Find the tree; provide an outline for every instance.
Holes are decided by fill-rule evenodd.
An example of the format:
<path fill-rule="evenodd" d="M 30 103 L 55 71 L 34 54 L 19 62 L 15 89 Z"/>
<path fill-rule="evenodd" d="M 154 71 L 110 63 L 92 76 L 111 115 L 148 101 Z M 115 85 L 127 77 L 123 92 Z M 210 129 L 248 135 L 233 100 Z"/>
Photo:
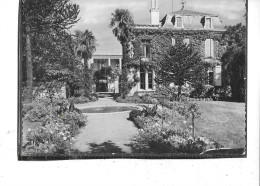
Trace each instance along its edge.
<path fill-rule="evenodd" d="M 128 70 L 127 65 L 127 53 L 130 51 L 127 51 L 128 45 L 130 41 L 130 26 L 134 24 L 134 22 L 132 14 L 129 10 L 125 9 L 116 9 L 114 13 L 112 13 L 112 16 L 111 21 L 109 25 L 110 28 L 112 28 L 112 31 L 115 36 L 120 42 L 122 46 L 123 59 L 122 60 L 122 68 L 121 89 L 121 93 L 124 99 L 127 94 L 128 91 L 127 80 L 128 82 L 127 75 Z"/>
<path fill-rule="evenodd" d="M 30 102 L 32 100 L 33 78 L 33 69 L 32 54 L 31 39 L 39 34 L 47 34 L 51 31 L 60 32 L 66 30 L 70 28 L 78 21 L 77 17 L 79 13 L 79 6 L 75 4 L 70 4 L 68 0 L 22 0 L 21 5 L 21 28 L 22 34 L 25 39 L 25 46 L 22 47 L 26 49 L 25 50 L 26 72 L 27 76 L 25 100 Z"/>
<path fill-rule="evenodd" d="M 77 50 L 77 54 L 80 58 L 84 60 L 84 84 L 85 96 L 89 97 L 92 92 L 92 88 L 94 83 L 93 76 L 94 75 L 92 70 L 88 63 L 88 61 L 91 57 L 92 59 L 92 55 L 96 50 L 96 41 L 95 37 L 92 32 L 86 29 L 84 32 L 77 30 L 75 32 L 76 38 L 75 38 L 77 45 L 78 43 Z"/>
<path fill-rule="evenodd" d="M 169 86 L 170 83 L 173 83 L 178 86 L 178 98 L 181 93 L 181 87 L 186 83 L 184 82 L 189 82 L 194 85 L 205 82 L 207 78 L 207 68 L 208 64 L 202 62 L 199 54 L 192 49 L 192 46 L 188 45 L 181 42 L 177 42 L 175 46 L 173 46 L 161 56 L 162 59 L 158 62 L 157 75 L 155 79 L 156 82 L 165 86 Z"/>
<path fill-rule="evenodd" d="M 246 68 L 246 27 L 240 23 L 239 24 L 232 26 L 230 26 L 226 27 L 226 31 L 223 35 L 223 39 L 226 41 L 227 45 L 227 51 L 223 54 L 222 59 L 223 63 L 222 64 L 224 84 L 224 86 L 230 85 L 231 89 L 232 97 L 233 101 L 245 101 L 245 90 Z"/>
<path fill-rule="evenodd" d="M 82 64 L 75 54 L 75 43 L 71 35 L 70 35 L 64 31 L 59 33 L 51 32 L 47 35 L 43 34 L 39 34 L 35 37 L 32 38 L 32 55 L 34 74 L 34 85 L 45 84 L 54 80 L 64 83 L 66 81 L 68 97 L 74 95 L 75 91 L 81 86 L 83 82 L 82 77 L 82 72 L 79 70 L 82 69 Z"/>

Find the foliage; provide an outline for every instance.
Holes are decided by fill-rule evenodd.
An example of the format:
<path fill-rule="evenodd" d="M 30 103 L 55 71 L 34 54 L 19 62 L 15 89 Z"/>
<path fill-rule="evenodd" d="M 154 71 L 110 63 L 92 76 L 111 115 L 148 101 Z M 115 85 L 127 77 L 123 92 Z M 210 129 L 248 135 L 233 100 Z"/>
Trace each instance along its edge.
<path fill-rule="evenodd" d="M 122 46 L 123 59 L 122 60 L 122 74 L 120 80 L 120 91 L 122 95 L 123 98 L 125 98 L 128 92 L 128 86 L 127 81 L 128 83 L 127 74 L 128 73 L 127 66 L 127 61 L 129 60 L 129 56 L 128 55 L 130 51 L 129 52 L 128 47 L 130 40 L 130 26 L 134 24 L 133 17 L 129 10 L 125 9 L 116 9 L 114 13 L 112 13 L 111 23 L 110 21 L 109 27 L 112 28 L 112 31 L 115 36 L 120 42 Z"/>
<path fill-rule="evenodd" d="M 246 72 L 246 27 L 240 23 L 239 24 L 232 26 L 228 26 L 226 31 L 223 35 L 223 39 L 226 41 L 227 45 L 227 50 L 223 56 L 222 57 L 223 64 L 222 65 L 224 80 L 224 84 L 225 86 L 229 85 L 231 86 L 232 98 L 234 101 L 245 101 L 245 94 L 246 88 L 245 84 Z"/>
<path fill-rule="evenodd" d="M 36 38 L 40 35 L 49 35 L 49 33 L 56 33 L 58 34 L 65 30 L 70 29 L 74 23 L 78 22 L 77 17 L 79 13 L 79 6 L 75 4 L 70 4 L 68 0 L 54 0 L 50 1 L 32 0 L 25 0 L 21 2 L 21 28 L 22 38 L 24 42 L 22 42 L 23 46 L 22 47 L 23 51 L 22 52 L 24 55 L 23 59 L 25 60 L 26 68 L 26 88 L 25 97 L 26 101 L 32 101 L 33 77 L 33 68 L 32 49 L 32 45 L 31 40 Z M 41 55 L 37 57 L 41 58 Z"/>
<path fill-rule="evenodd" d="M 198 84 L 192 92 L 191 91 L 190 97 L 195 98 L 211 98 L 213 100 L 230 100 L 231 94 L 230 86 L 220 87 L 215 87 L 211 85 L 206 85 Z"/>
<path fill-rule="evenodd" d="M 133 110 L 129 113 L 129 119 L 132 120 L 138 117 L 138 116 L 142 116 L 143 114 L 142 110 L 135 109 Z"/>
<path fill-rule="evenodd" d="M 179 43 L 181 44 L 177 44 L 165 53 L 163 57 L 164 60 L 159 63 L 158 65 L 159 67 L 157 72 L 156 81 L 158 84 L 162 84 L 166 86 L 167 86 L 171 83 L 173 83 L 178 86 L 178 97 L 180 96 L 181 92 L 181 88 L 185 83 L 186 82 L 190 82 L 193 84 L 200 82 L 200 83 L 206 80 L 207 76 L 207 66 L 203 63 L 201 61 L 200 55 L 191 48 L 193 47 L 187 45 L 183 43 Z"/>
<path fill-rule="evenodd" d="M 159 99 L 166 99 L 171 101 L 176 100 L 177 96 L 177 91 L 178 91 L 176 87 L 174 86 L 175 87 L 160 85 L 156 87 L 156 94 Z"/>
<path fill-rule="evenodd" d="M 77 30 L 75 32 L 75 41 L 77 45 L 77 50 L 76 48 L 77 54 L 77 55 L 81 60 L 83 59 L 84 60 L 83 77 L 84 80 L 82 84 L 83 84 L 84 94 L 85 96 L 89 97 L 92 92 L 94 92 L 93 88 L 94 82 L 94 72 L 89 63 L 88 65 L 88 61 L 92 56 L 92 55 L 96 50 L 96 41 L 95 37 L 92 32 L 86 29 L 84 32 Z"/>
<path fill-rule="evenodd" d="M 86 117 L 76 110 L 77 109 L 72 110 L 68 108 L 69 104 L 67 100 L 63 99 L 52 99 L 52 107 L 50 103 L 50 99 L 41 100 L 41 99 L 33 101 L 29 106 L 28 104 L 24 111 L 25 116 L 24 119 L 31 121 L 41 121 L 41 126 L 34 129 L 28 129 L 26 136 L 27 142 L 24 148 L 26 153 L 40 153 L 63 154 L 67 152 L 70 148 L 75 136 L 78 132 L 79 128 L 86 125 Z M 39 109 L 41 108 L 45 108 L 44 112 Z M 39 114 L 39 112 L 42 113 L 44 114 Z"/>
<path fill-rule="evenodd" d="M 79 104 L 86 103 L 90 102 L 89 98 L 88 98 L 84 96 L 79 96 L 81 97 L 73 97 L 69 98 L 69 102 L 76 104 Z"/>
<path fill-rule="evenodd" d="M 142 103 L 142 99 L 138 96 L 132 96 L 130 97 L 126 97 L 124 100 L 122 97 L 118 97 L 116 100 L 117 102 L 122 103 Z"/>
<path fill-rule="evenodd" d="M 143 112 L 145 117 L 152 116 L 150 117 L 154 117 L 157 113 L 158 106 L 156 103 L 155 105 L 151 107 L 144 105 L 142 105 L 143 108 L 142 112 Z"/>
<path fill-rule="evenodd" d="M 139 130 L 139 133 L 134 140 L 137 143 L 145 144 L 149 145 L 151 151 L 158 153 L 191 153 L 195 154 L 200 153 L 204 151 L 209 148 L 215 148 L 219 146 L 219 144 L 212 140 L 202 137 L 197 138 L 193 138 L 189 135 L 189 131 L 186 131 L 178 127 L 170 122 L 161 122 L 161 119 L 155 118 L 147 118 L 138 116 L 139 122 L 144 122 L 140 125 L 143 127 Z"/>

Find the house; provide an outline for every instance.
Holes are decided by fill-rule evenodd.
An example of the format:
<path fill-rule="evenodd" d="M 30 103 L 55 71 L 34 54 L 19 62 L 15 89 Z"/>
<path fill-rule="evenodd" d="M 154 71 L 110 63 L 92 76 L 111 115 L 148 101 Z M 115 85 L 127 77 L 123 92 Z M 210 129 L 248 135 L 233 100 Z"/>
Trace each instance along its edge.
<path fill-rule="evenodd" d="M 135 76 L 139 78 L 139 82 L 134 85 L 130 92 L 130 96 L 136 92 L 150 92 L 155 90 L 155 85 L 154 78 L 156 74 L 152 66 L 157 60 L 155 54 L 164 48 L 175 44 L 180 41 L 182 41 L 188 45 L 192 44 L 195 50 L 200 54 L 203 61 L 209 62 L 212 64 L 208 71 L 208 84 L 216 86 L 221 86 L 221 58 L 225 50 L 225 47 L 222 43 L 222 35 L 225 30 L 224 26 L 220 20 L 218 15 L 187 10 L 183 6 L 181 10 L 176 11 L 166 14 L 160 22 L 159 19 L 159 15 L 158 0 L 151 0 L 151 11 L 150 9 L 151 23 L 148 25 L 143 25 L 137 24 L 132 27 L 132 38 L 128 50 L 129 63 L 139 65 L 139 68 L 130 68 L 128 77 L 129 81 L 134 81 Z"/>
<path fill-rule="evenodd" d="M 94 70 L 94 72 L 100 71 L 102 68 L 103 67 L 111 67 L 111 68 L 114 72 L 116 69 L 120 70 L 122 65 L 122 55 L 121 53 L 101 52 L 95 52 L 92 56 L 92 57 L 88 62 L 88 66 Z M 105 92 L 114 93 L 112 92 L 118 93 L 119 91 L 119 85 L 118 78 L 112 81 L 108 80 L 110 79 L 110 77 L 106 78 L 100 78 L 102 77 L 98 78 L 98 81 L 95 86 L 96 90 L 96 92 Z"/>

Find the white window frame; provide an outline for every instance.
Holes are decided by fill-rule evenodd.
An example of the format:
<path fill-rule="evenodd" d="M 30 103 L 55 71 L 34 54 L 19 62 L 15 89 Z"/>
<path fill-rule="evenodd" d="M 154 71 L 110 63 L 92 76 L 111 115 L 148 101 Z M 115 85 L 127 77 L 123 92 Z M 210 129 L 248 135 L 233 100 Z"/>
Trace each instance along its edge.
<path fill-rule="evenodd" d="M 152 88 L 149 88 L 149 74 L 148 76 L 149 70 L 145 69 L 143 69 L 144 71 L 144 89 L 141 88 L 141 80 L 142 82 L 141 77 L 141 73 L 139 68 L 138 73 L 140 80 L 140 82 L 138 84 L 138 90 L 141 91 L 154 91 L 155 89 L 154 84 L 155 86 L 154 77 L 155 79 L 155 74 L 154 70 L 150 70 L 152 71 Z"/>
<path fill-rule="evenodd" d="M 205 18 L 204 29 L 213 29 L 213 27 L 212 18 L 207 16 Z M 210 28 L 207 28 L 207 25 L 206 20 L 209 19 L 210 19 Z"/>
<path fill-rule="evenodd" d="M 172 46 L 175 46 L 176 42 L 175 38 L 172 38 Z"/>
<path fill-rule="evenodd" d="M 208 58 L 214 58 L 215 56 L 215 41 L 213 39 L 206 39 L 205 42 L 205 57 Z M 206 42 L 208 40 L 210 41 L 209 44 L 210 49 L 209 47 L 210 55 L 208 56 L 206 56 L 206 49 L 207 51 L 206 46 Z"/>
<path fill-rule="evenodd" d="M 185 38 L 183 39 L 183 43 L 184 43 L 188 46 L 190 43 L 190 38 Z"/>
<path fill-rule="evenodd" d="M 143 42 L 142 45 L 143 49 L 142 47 L 143 52 L 142 56 L 143 54 L 142 60 L 149 60 L 151 57 L 151 44 L 147 42 Z M 147 56 L 146 49 L 148 45 L 150 49 L 150 56 Z"/>
<path fill-rule="evenodd" d="M 175 23 L 174 27 L 176 28 L 183 28 L 183 17 L 178 15 L 176 16 L 175 17 Z M 177 20 L 179 17 L 181 20 L 181 25 L 182 26 L 178 27 Z"/>

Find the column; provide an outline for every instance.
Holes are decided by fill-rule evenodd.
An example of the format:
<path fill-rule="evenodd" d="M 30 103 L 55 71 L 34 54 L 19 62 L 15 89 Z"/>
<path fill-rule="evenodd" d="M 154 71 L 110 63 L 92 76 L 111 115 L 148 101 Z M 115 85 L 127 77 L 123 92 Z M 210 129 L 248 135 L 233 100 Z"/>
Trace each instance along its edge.
<path fill-rule="evenodd" d="M 119 66 L 120 72 L 122 69 L 122 60 L 123 59 L 119 58 Z"/>
<path fill-rule="evenodd" d="M 111 60 L 112 59 L 108 58 L 108 66 L 111 66 Z"/>
<path fill-rule="evenodd" d="M 137 85 L 137 89 L 139 92 L 140 88 L 140 82 L 138 82 Z M 137 74 L 140 80 L 140 69 L 138 69 Z"/>
<path fill-rule="evenodd" d="M 146 90 L 150 89 L 148 87 L 148 70 L 145 70 L 145 90 Z"/>
<path fill-rule="evenodd" d="M 153 80 L 152 82 L 153 84 L 153 89 L 154 91 L 156 87 L 155 83 L 155 79 L 154 81 L 155 77 L 155 70 L 152 70 L 153 74 L 153 78 L 152 76 Z"/>

